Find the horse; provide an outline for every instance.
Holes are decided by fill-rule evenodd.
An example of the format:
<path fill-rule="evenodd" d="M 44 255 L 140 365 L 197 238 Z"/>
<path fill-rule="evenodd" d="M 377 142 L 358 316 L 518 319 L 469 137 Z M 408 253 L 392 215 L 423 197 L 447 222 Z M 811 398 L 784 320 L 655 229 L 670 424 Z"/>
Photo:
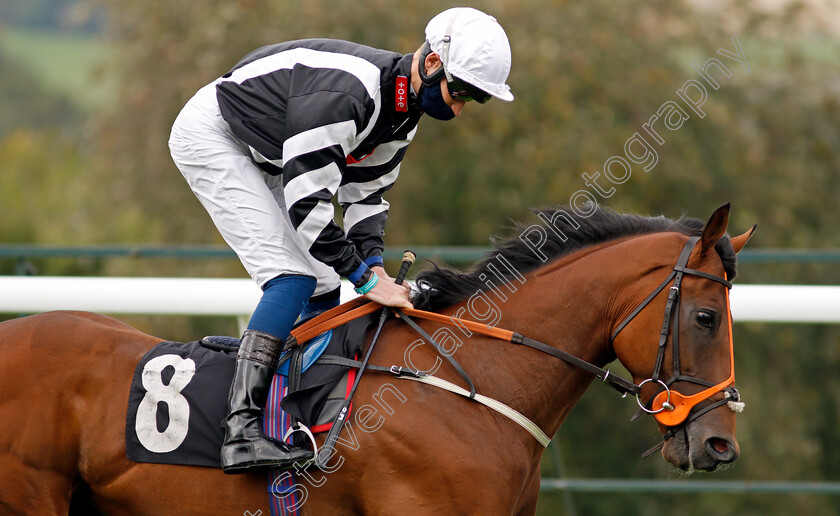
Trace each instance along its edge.
<path fill-rule="evenodd" d="M 437 339 L 447 355 L 463 366 L 478 393 L 511 407 L 550 437 L 554 434 L 602 367 L 617 358 L 633 378 L 625 389 L 637 395 L 641 413 L 651 412 L 664 439 L 661 456 L 678 469 L 712 471 L 739 458 L 731 398 L 734 376 L 727 283 L 735 277 L 736 256 L 756 228 L 731 239 L 726 233 L 729 205 L 717 208 L 708 221 L 622 214 L 600 207 L 585 217 L 568 208 L 538 210 L 539 223 L 515 226 L 519 234 L 495 243 L 496 250 L 466 272 L 436 266 L 417 275 L 415 305 L 450 318 L 450 325 L 419 319 L 417 324 Z M 161 340 L 99 314 L 60 310 L 0 322 L 0 512 L 11 514 L 226 514 L 268 514 L 265 473 L 226 475 L 217 468 L 139 463 L 126 459 L 125 438 L 127 394 L 136 363 Z M 463 395 L 371 371 L 360 381 L 350 420 L 326 468 L 297 468 L 300 514 L 386 514 L 404 510 L 414 514 L 532 514 L 536 511 L 543 446 L 517 422 Z M 370 364 L 406 366 L 463 386 L 463 377 L 405 323 L 392 316 L 385 324 Z M 548 343 L 541 349 L 505 341 L 457 324 L 468 319 L 490 328 L 513 330 L 533 342 Z"/>

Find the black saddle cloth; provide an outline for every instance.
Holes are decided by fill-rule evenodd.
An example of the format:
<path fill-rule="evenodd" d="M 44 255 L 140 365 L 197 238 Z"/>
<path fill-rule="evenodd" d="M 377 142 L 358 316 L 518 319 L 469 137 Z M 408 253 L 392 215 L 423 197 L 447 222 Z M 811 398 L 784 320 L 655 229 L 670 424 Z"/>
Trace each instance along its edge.
<path fill-rule="evenodd" d="M 220 467 L 219 455 L 224 436 L 222 423 L 227 414 L 227 400 L 238 350 L 237 339 L 205 339 L 186 343 L 163 341 L 143 356 L 136 367 L 129 394 L 126 424 L 126 455 L 129 460 L 140 462 Z M 325 365 L 315 362 L 300 378 L 298 389 L 282 398 L 281 408 L 309 427 L 330 416 L 322 413 L 325 405 L 336 406 L 327 401 L 335 386 L 345 377 L 347 366 Z M 365 316 L 334 329 L 324 354 L 350 358 L 356 355 L 370 326 L 375 322 L 373 316 Z M 278 373 L 274 381 L 282 381 Z"/>

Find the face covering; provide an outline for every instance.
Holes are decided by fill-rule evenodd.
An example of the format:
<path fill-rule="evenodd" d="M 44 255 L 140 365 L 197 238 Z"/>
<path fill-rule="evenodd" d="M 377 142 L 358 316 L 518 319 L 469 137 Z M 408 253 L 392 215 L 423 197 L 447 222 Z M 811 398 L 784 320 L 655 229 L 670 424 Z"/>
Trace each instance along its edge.
<path fill-rule="evenodd" d="M 419 95 L 419 103 L 422 111 L 432 117 L 439 120 L 451 120 L 455 115 L 451 108 L 446 103 L 443 98 L 442 92 L 439 84 L 431 87 L 422 86 Z"/>

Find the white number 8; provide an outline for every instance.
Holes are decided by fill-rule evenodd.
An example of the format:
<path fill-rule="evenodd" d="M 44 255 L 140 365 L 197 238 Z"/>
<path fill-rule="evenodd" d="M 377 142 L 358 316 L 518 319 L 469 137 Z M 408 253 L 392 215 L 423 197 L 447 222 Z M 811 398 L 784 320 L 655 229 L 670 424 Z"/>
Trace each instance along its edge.
<path fill-rule="evenodd" d="M 141 374 L 142 384 L 147 392 L 139 404 L 135 425 L 135 430 L 140 443 L 151 452 L 160 453 L 171 452 L 180 446 L 187 436 L 190 408 L 187 399 L 180 393 L 191 380 L 195 373 L 195 362 L 190 358 L 185 359 L 173 354 L 166 354 L 148 361 Z M 160 402 L 167 404 L 169 414 L 169 424 L 162 432 L 157 429 L 157 409 Z M 176 369 L 168 385 L 163 383 L 162 372 L 168 365 Z"/>

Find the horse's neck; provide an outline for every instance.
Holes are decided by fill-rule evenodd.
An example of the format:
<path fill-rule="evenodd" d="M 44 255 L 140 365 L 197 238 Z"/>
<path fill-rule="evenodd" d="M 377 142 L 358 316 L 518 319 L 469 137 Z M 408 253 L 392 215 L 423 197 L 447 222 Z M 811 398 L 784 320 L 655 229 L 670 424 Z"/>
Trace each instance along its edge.
<path fill-rule="evenodd" d="M 609 252 L 610 244 L 604 244 L 572 255 L 525 276 L 525 283 L 509 282 L 518 290 L 513 294 L 503 286 L 499 289 L 503 296 L 488 292 L 485 299 L 493 301 L 501 317 L 495 327 L 512 330 L 567 352 L 582 359 L 600 366 L 613 358 L 608 343 L 612 322 L 614 305 L 628 279 L 627 267 L 616 267 L 617 252 Z M 556 431 L 593 379 L 592 375 L 542 352 L 511 344 L 492 344 L 488 342 L 465 347 L 455 357 L 464 356 L 468 372 L 483 376 L 474 380 L 482 393 L 504 401 L 531 419 L 551 436 Z"/>

